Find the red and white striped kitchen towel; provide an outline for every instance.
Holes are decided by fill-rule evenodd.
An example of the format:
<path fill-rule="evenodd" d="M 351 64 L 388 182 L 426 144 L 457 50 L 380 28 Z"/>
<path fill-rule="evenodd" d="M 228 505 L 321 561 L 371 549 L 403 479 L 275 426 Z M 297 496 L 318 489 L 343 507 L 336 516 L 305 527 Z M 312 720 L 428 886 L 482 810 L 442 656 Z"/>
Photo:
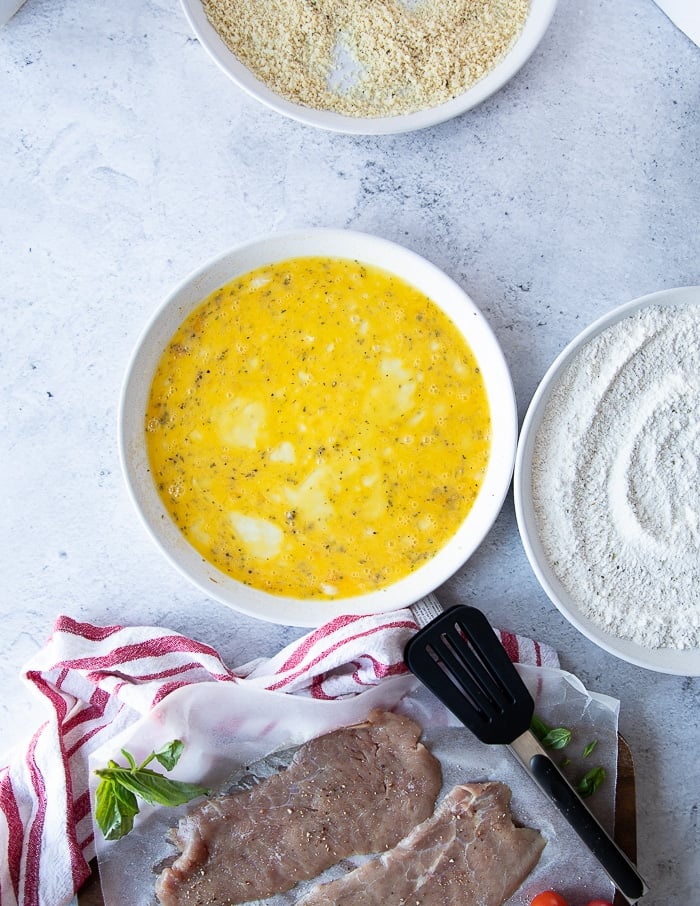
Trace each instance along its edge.
<path fill-rule="evenodd" d="M 265 689 L 332 700 L 353 696 L 387 677 L 405 672 L 402 649 L 418 627 L 409 609 L 377 616 L 338 618 L 294 642 L 273 657 L 230 669 L 212 648 L 171 631 L 153 627 L 96 626 L 59 616 L 47 645 L 27 664 L 24 675 L 48 701 L 49 717 L 33 734 L 24 752 L 15 752 L 8 765 L 0 770 L 0 847 L 4 857 L 0 870 L 0 903 L 4 906 L 59 906 L 69 903 L 89 874 L 88 863 L 95 853 L 88 780 L 88 755 L 134 722 L 173 690 L 192 683 L 213 682 L 241 683 Z M 550 648 L 503 631 L 499 634 L 513 661 L 558 667 L 557 654 Z"/>

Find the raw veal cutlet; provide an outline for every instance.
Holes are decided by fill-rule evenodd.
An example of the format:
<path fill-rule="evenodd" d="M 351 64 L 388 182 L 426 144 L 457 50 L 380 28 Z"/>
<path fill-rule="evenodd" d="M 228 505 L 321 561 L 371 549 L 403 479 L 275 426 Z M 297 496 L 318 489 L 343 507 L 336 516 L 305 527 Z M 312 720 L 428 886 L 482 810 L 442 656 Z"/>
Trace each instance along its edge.
<path fill-rule="evenodd" d="M 313 878 L 329 866 L 350 855 L 380 852 L 392 847 L 432 813 L 441 783 L 440 762 L 419 742 L 421 729 L 413 720 L 388 712 L 376 711 L 363 724 L 339 730 L 312 740 L 299 749 L 289 767 L 247 791 L 210 799 L 182 819 L 171 837 L 182 853 L 169 868 L 162 871 L 155 890 L 161 904 L 235 904 L 268 897 L 291 888 L 300 880 Z"/>
<path fill-rule="evenodd" d="M 545 841 L 536 830 L 514 826 L 510 811 L 511 790 L 504 784 L 497 782 L 457 785 L 443 800 L 433 816 L 414 829 L 394 848 L 334 881 L 316 887 L 298 902 L 298 906 L 396 906 L 463 906 L 468 903 L 484 906 L 499 906 L 514 893 L 538 862 Z"/>

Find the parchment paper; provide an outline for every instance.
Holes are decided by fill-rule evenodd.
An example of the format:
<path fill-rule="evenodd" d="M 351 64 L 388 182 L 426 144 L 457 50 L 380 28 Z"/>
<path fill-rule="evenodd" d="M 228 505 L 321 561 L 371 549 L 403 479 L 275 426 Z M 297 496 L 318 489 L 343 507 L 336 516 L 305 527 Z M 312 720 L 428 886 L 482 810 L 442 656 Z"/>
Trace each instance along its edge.
<path fill-rule="evenodd" d="M 171 776 L 219 789 L 249 766 L 274 753 L 298 745 L 318 734 L 363 720 L 374 707 L 394 708 L 415 718 L 424 729 L 424 741 L 441 761 L 443 772 L 443 794 L 459 782 L 491 779 L 506 782 L 513 791 L 512 809 L 516 822 L 539 829 L 547 841 L 541 861 L 520 890 L 508 902 L 510 906 L 526 906 L 535 893 L 553 886 L 574 902 L 597 897 L 612 899 L 614 888 L 583 844 L 506 748 L 482 744 L 412 677 L 393 677 L 353 698 L 342 701 L 322 701 L 248 688 L 244 684 L 210 683 L 192 685 L 170 694 L 146 717 L 90 757 L 92 802 L 97 783 L 93 772 L 113 758 L 121 762 L 120 747 L 125 747 L 139 760 L 174 737 L 184 740 L 185 752 Z M 610 697 L 587 692 L 575 676 L 558 670 L 519 666 L 518 670 L 535 698 L 537 714 L 550 726 L 568 726 L 574 731 L 574 740 L 563 753 L 554 753 L 555 761 L 566 756 L 572 760 L 565 772 L 574 781 L 592 766 L 603 765 L 608 779 L 587 803 L 610 832 L 613 827 L 616 774 L 618 702 Z M 144 805 L 132 832 L 121 840 L 107 843 L 96 826 L 95 835 L 105 906 L 154 906 L 154 885 L 159 864 L 176 852 L 164 836 L 189 806 L 176 809 L 157 808 Z M 287 906 L 294 903 L 309 886 L 300 885 L 292 892 L 265 900 L 266 906 Z M 348 860 L 324 873 L 324 881 L 352 867 Z M 595 738 L 598 744 L 589 759 L 582 759 L 582 749 Z M 267 765 L 270 771 L 278 767 L 273 758 Z"/>

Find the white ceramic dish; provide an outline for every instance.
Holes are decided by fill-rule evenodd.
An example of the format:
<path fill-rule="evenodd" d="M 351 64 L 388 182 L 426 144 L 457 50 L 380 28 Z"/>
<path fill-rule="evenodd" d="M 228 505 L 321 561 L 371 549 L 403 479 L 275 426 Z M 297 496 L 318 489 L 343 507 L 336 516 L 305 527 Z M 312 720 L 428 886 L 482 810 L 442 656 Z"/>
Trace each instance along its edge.
<path fill-rule="evenodd" d="M 326 110 L 315 109 L 296 104 L 278 95 L 256 77 L 230 50 L 206 17 L 201 0 L 181 0 L 185 14 L 197 38 L 212 60 L 242 89 L 256 99 L 279 113 L 305 124 L 332 131 L 355 134 L 389 134 L 413 131 L 441 123 L 472 109 L 502 88 L 520 69 L 532 55 L 546 32 L 555 10 L 557 0 L 531 0 L 530 10 L 522 32 L 507 55 L 483 78 L 458 97 L 434 107 L 408 114 L 385 117 L 353 117 Z"/>
<path fill-rule="evenodd" d="M 651 294 L 620 306 L 596 321 L 575 338 L 559 355 L 546 373 L 532 399 L 521 429 L 514 474 L 514 497 L 517 522 L 527 557 L 544 591 L 559 610 L 580 632 L 603 649 L 630 663 L 660 672 L 688 676 L 700 676 L 700 650 L 650 649 L 628 640 L 619 638 L 605 631 L 583 613 L 554 573 L 545 555 L 537 530 L 531 490 L 531 476 L 536 437 L 549 397 L 566 368 L 588 342 L 603 331 L 639 310 L 652 305 L 669 305 L 700 304 L 700 287 L 685 287 Z"/>
<path fill-rule="evenodd" d="M 19 9 L 24 4 L 25 0 L 0 0 L 0 27 L 6 24 Z"/>
<path fill-rule="evenodd" d="M 384 612 L 413 603 L 438 587 L 468 559 L 489 531 L 500 510 L 510 484 L 517 440 L 517 416 L 510 374 L 498 342 L 480 311 L 453 280 L 420 256 L 392 242 L 362 233 L 339 230 L 308 230 L 269 236 L 228 251 L 191 274 L 169 295 L 150 321 L 137 345 L 123 385 L 119 417 L 120 453 L 128 489 L 148 531 L 171 563 L 207 595 L 251 616 L 287 625 L 316 626 L 340 614 Z M 188 313 L 212 292 L 235 277 L 265 264 L 307 254 L 357 259 L 392 272 L 421 290 L 448 314 L 464 334 L 477 357 L 485 382 L 492 414 L 492 450 L 484 482 L 471 511 L 457 533 L 430 561 L 398 583 L 366 595 L 330 601 L 303 601 L 270 595 L 240 583 L 208 564 L 186 540 L 165 511 L 150 474 L 145 442 L 144 415 L 153 373 L 165 346 Z"/>

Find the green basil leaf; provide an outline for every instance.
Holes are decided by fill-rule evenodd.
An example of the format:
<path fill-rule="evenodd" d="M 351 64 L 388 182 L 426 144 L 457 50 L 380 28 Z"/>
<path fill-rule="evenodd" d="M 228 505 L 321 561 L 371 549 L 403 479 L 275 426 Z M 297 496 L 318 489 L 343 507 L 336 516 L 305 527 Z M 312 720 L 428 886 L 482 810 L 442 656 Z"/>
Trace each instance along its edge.
<path fill-rule="evenodd" d="M 605 769 L 601 767 L 596 767 L 587 772 L 581 779 L 577 785 L 577 790 L 582 797 L 585 798 L 593 794 L 600 786 L 605 779 L 606 775 Z"/>
<path fill-rule="evenodd" d="M 140 769 L 134 772 L 122 768 L 111 772 L 114 780 L 121 785 L 150 804 L 157 804 L 167 806 L 175 806 L 183 804 L 198 796 L 205 795 L 209 792 L 207 788 L 197 785 L 170 779 L 148 769 Z"/>
<path fill-rule="evenodd" d="M 133 828 L 133 820 L 139 809 L 135 795 L 128 790 L 122 788 L 113 779 L 101 779 L 96 791 L 95 819 L 106 840 L 116 840 L 128 833 Z"/>
<path fill-rule="evenodd" d="M 541 740 L 542 745 L 547 748 L 557 749 L 563 749 L 571 742 L 572 734 L 571 730 L 564 728 L 555 728 L 548 731 L 546 735 Z"/>
<path fill-rule="evenodd" d="M 530 729 L 544 747 L 555 749 L 561 749 L 568 745 L 571 741 L 572 733 L 568 728 L 561 727 L 557 728 L 551 728 L 534 713 L 531 722 Z"/>
<path fill-rule="evenodd" d="M 127 750 L 122 748 L 121 751 L 123 755 L 127 761 L 131 769 L 134 770 L 138 767 L 134 758 Z M 115 764 L 110 764 L 110 766 L 117 767 L 119 766 Z"/>
<path fill-rule="evenodd" d="M 133 756 L 125 749 L 120 750 L 130 767 L 123 767 L 110 758 L 107 768 L 94 771 L 100 780 L 96 793 L 95 816 L 98 825 L 107 840 L 119 839 L 133 828 L 134 818 L 139 812 L 137 796 L 152 805 L 175 806 L 182 805 L 192 799 L 209 793 L 208 789 L 200 785 L 187 783 L 171 779 L 146 767 L 155 758 L 167 771 L 173 768 L 180 759 L 184 746 L 180 740 L 173 740 L 157 751 L 152 752 L 139 767 Z"/>
<path fill-rule="evenodd" d="M 550 729 L 536 714 L 533 714 L 530 727 L 531 730 L 538 740 L 542 741 Z"/>
<path fill-rule="evenodd" d="M 588 743 L 585 747 L 583 751 L 583 757 L 586 758 L 590 757 L 597 745 L 598 740 L 593 740 Z"/>
<path fill-rule="evenodd" d="M 181 741 L 176 739 L 170 742 L 154 753 L 155 759 L 167 770 L 172 770 L 178 762 L 184 749 L 184 745 Z"/>

